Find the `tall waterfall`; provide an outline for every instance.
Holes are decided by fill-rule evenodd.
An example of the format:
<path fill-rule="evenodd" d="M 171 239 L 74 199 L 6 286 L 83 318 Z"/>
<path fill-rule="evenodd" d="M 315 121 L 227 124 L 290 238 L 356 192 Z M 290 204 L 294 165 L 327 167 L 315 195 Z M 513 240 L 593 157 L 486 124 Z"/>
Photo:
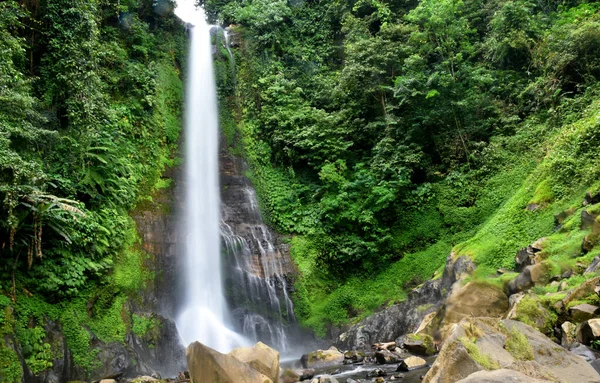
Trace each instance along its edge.
<path fill-rule="evenodd" d="M 219 143 L 217 97 L 213 70 L 212 51 L 209 28 L 203 17 L 196 17 L 194 21 L 195 25 L 190 32 L 191 39 L 188 66 L 185 125 L 185 200 L 182 229 L 185 237 L 185 246 L 183 251 L 185 288 L 183 308 L 176 321 L 182 340 L 186 345 L 194 341 L 199 341 L 221 352 L 226 352 L 245 343 L 244 338 L 229 328 L 227 306 L 223 295 L 220 248 L 220 209 L 218 159 Z"/>

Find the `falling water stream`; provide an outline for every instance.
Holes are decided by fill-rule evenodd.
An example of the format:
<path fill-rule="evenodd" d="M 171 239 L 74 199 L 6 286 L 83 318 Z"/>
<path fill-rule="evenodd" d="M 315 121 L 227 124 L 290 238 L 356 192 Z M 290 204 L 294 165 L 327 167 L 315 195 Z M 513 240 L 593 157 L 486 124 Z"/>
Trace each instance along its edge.
<path fill-rule="evenodd" d="M 182 340 L 186 345 L 194 341 L 199 341 L 221 352 L 229 352 L 232 348 L 249 343 L 245 339 L 230 328 L 228 311 L 223 292 L 221 273 L 220 240 L 220 209 L 218 159 L 219 138 L 217 101 L 209 27 L 202 14 L 194 19 L 195 26 L 190 29 L 190 47 L 186 93 L 185 138 L 185 199 L 182 230 L 184 231 L 185 243 L 183 256 L 185 269 L 183 275 L 185 286 L 183 307 L 176 321 Z"/>
<path fill-rule="evenodd" d="M 193 7 L 194 0 L 179 0 L 177 13 L 183 19 L 194 25 L 190 30 L 190 47 L 186 88 L 185 143 L 185 193 L 181 229 L 186 242 L 182 252 L 184 296 L 176 321 L 183 344 L 199 341 L 221 352 L 228 352 L 233 348 L 261 340 L 285 353 L 289 350 L 287 331 L 296 321 L 285 275 L 290 270 L 276 237 L 263 222 L 254 190 L 245 176 L 239 159 L 233 160 L 231 155 L 221 153 L 224 167 L 224 184 L 219 187 L 219 136 L 217 95 L 213 70 L 213 49 L 211 41 L 211 27 L 214 36 L 223 35 L 222 43 L 227 50 L 232 68 L 236 65 L 229 44 L 228 30 L 206 24 L 204 12 Z M 224 285 L 229 293 L 225 297 Z M 222 193 L 224 201 L 219 200 Z"/>

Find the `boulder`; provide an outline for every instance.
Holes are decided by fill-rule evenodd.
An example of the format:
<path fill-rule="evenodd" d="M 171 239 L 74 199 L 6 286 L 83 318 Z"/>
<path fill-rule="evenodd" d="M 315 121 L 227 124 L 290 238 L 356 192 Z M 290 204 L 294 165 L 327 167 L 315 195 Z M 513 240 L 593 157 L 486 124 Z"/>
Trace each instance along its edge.
<path fill-rule="evenodd" d="M 447 325 L 460 322 L 463 318 L 470 317 L 502 317 L 508 308 L 508 298 L 504 292 L 499 288 L 490 284 L 474 281 L 467 284 L 454 290 L 448 299 L 446 300 L 443 324 Z"/>
<path fill-rule="evenodd" d="M 380 369 L 374 369 L 376 370 L 372 370 L 367 373 L 367 377 L 380 377 L 387 376 L 387 371 Z"/>
<path fill-rule="evenodd" d="M 427 361 L 419 357 L 413 356 L 410 357 L 406 358 L 401 362 L 396 371 L 400 372 L 401 371 L 410 371 L 421 368 L 427 366 Z"/>
<path fill-rule="evenodd" d="M 573 322 L 578 323 L 586 321 L 595 317 L 600 312 L 600 308 L 590 304 L 584 303 L 571 307 L 569 310 L 570 317 Z"/>
<path fill-rule="evenodd" d="M 275 383 L 279 383 L 279 352 L 273 349 L 261 342 L 258 342 L 254 347 L 245 347 L 237 348 L 230 352 L 229 355 L 233 356 L 245 363 L 255 370 L 268 377 Z"/>
<path fill-rule="evenodd" d="M 385 350 L 380 350 L 375 353 L 375 356 L 377 363 L 382 364 L 391 364 L 398 363 L 402 358 L 402 356 L 398 353 L 394 352 L 384 349 Z"/>
<path fill-rule="evenodd" d="M 510 302 L 512 302 L 511 308 L 505 317 L 505 319 L 514 319 L 528 324 L 545 333 L 551 333 L 557 317 L 552 312 L 545 307 L 538 295 L 534 294 L 519 294 L 510 296 Z"/>
<path fill-rule="evenodd" d="M 300 376 L 297 371 L 295 371 L 291 369 L 288 369 L 284 370 L 280 377 L 280 382 L 283 383 L 294 383 L 299 382 L 301 381 Z"/>
<path fill-rule="evenodd" d="M 417 329 L 414 334 L 426 333 L 428 329 L 432 327 L 434 319 L 438 314 L 437 310 L 426 315 L 425 316 L 417 328 Z"/>
<path fill-rule="evenodd" d="M 403 342 L 404 348 L 409 352 L 415 354 L 424 355 L 426 356 L 435 354 L 436 351 L 435 346 L 433 339 L 430 335 L 426 334 L 409 334 L 404 337 Z"/>
<path fill-rule="evenodd" d="M 600 338 L 600 319 L 591 319 L 578 325 L 576 332 L 576 337 L 577 341 L 585 345 L 590 345 L 592 341 L 599 340 Z"/>
<path fill-rule="evenodd" d="M 585 269 L 584 274 L 594 273 L 598 271 L 600 268 L 600 255 L 597 255 L 592 261 L 589 266 Z"/>
<path fill-rule="evenodd" d="M 534 265 L 525 267 L 518 276 L 508 283 L 509 294 L 512 295 L 526 290 L 532 287 L 536 284 L 544 284 L 550 281 L 550 274 L 549 276 L 550 267 L 545 261 Z"/>
<path fill-rule="evenodd" d="M 103 379 L 98 382 L 100 383 L 117 383 L 116 380 L 112 379 Z"/>
<path fill-rule="evenodd" d="M 541 238 L 537 240 L 537 241 L 530 245 L 517 251 L 517 254 L 515 258 L 515 262 L 517 266 L 517 271 L 521 271 L 527 266 L 537 263 L 536 258 L 536 254 L 543 250 L 543 244 L 546 238 Z"/>
<path fill-rule="evenodd" d="M 585 230 L 589 228 L 594 226 L 596 223 L 596 219 L 598 215 L 587 212 L 589 211 L 583 210 L 581 213 L 581 224 L 580 228 L 581 230 Z"/>
<path fill-rule="evenodd" d="M 565 321 L 561 326 L 561 345 L 567 349 L 571 347 L 576 340 L 576 332 L 577 326 L 571 322 Z"/>
<path fill-rule="evenodd" d="M 565 296 L 559 303 L 560 304 L 555 304 L 555 308 L 558 309 L 568 307 L 569 303 L 573 301 L 579 300 L 588 296 L 597 294 L 596 289 L 600 284 L 600 277 L 594 277 L 584 282 L 578 286 L 568 291 Z"/>
<path fill-rule="evenodd" d="M 191 383 L 274 383 L 269 377 L 255 370 L 235 357 L 230 355 L 222 354 L 215 350 L 198 342 L 194 342 L 187 347 L 186 354 Z"/>
<path fill-rule="evenodd" d="M 297 370 L 300 376 L 300 380 L 306 380 L 310 379 L 314 377 L 316 373 L 315 369 L 310 368 L 308 369 Z"/>
<path fill-rule="evenodd" d="M 593 192 L 587 192 L 584 198 L 583 205 L 584 206 L 592 205 L 600 202 L 600 189 L 599 191 Z"/>
<path fill-rule="evenodd" d="M 559 213 L 554 216 L 555 224 L 558 227 L 562 225 L 568 217 L 572 216 L 577 210 L 577 209 L 578 208 L 574 207 L 563 211 Z"/>
<path fill-rule="evenodd" d="M 342 364 L 344 360 L 344 356 L 341 352 L 334 348 L 331 348 L 327 350 L 319 350 L 306 354 L 302 355 L 301 359 L 301 363 L 304 368 L 317 368 L 333 366 Z"/>
<path fill-rule="evenodd" d="M 344 356 L 345 360 L 348 360 L 352 362 L 350 363 L 358 363 L 363 361 L 365 357 L 365 353 L 364 352 L 356 351 L 345 351 Z"/>
<path fill-rule="evenodd" d="M 549 383 L 552 381 L 532 378 L 517 371 L 506 369 L 498 369 L 500 370 L 488 371 L 481 371 L 474 373 L 463 379 L 462 379 L 456 383 L 528 383 Z"/>
<path fill-rule="evenodd" d="M 585 254 L 589 253 L 596 245 L 598 242 L 598 235 L 596 234 L 588 234 L 583 238 L 581 248 L 582 252 Z"/>
<path fill-rule="evenodd" d="M 454 326 L 437 359 L 422 382 L 454 383 L 479 371 L 507 369 L 516 371 L 533 379 L 570 382 L 600 382 L 600 377 L 592 367 L 581 358 L 559 346 L 534 328 L 518 321 L 487 318 L 467 318 Z"/>

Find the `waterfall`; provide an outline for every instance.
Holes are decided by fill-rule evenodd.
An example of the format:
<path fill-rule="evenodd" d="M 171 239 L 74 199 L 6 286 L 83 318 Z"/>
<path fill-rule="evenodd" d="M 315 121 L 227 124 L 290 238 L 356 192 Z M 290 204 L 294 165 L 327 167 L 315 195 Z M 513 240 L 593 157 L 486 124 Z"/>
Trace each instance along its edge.
<path fill-rule="evenodd" d="M 220 250 L 220 207 L 218 161 L 218 153 L 219 143 L 217 97 L 213 69 L 212 49 L 209 28 L 203 16 L 195 17 L 194 24 L 190 31 L 190 47 L 186 93 L 185 138 L 185 200 L 182 227 L 185 239 L 183 259 L 184 266 L 183 275 L 185 286 L 183 307 L 176 321 L 182 340 L 186 345 L 194 341 L 199 341 L 221 352 L 228 352 L 233 348 L 247 343 L 243 337 L 230 329 L 229 315 L 223 292 Z"/>
<path fill-rule="evenodd" d="M 194 0 L 180 0 L 176 12 L 183 19 L 194 24 L 190 31 L 190 48 L 186 89 L 184 180 L 185 194 L 181 227 L 185 244 L 182 254 L 184 296 L 176 322 L 183 344 L 199 341 L 221 352 L 228 352 L 233 348 L 259 340 L 271 345 L 283 353 L 289 352 L 288 331 L 297 327 L 286 277 L 292 270 L 289 260 L 281 250 L 282 244 L 263 222 L 259 209 L 256 194 L 244 174 L 245 164 L 225 151 L 219 153 L 219 140 L 217 96 L 213 67 L 213 47 L 211 43 L 211 26 L 207 25 L 203 11 L 193 7 Z M 229 32 L 217 26 L 213 34 L 223 33 L 225 46 L 233 67 L 234 57 L 229 46 Z M 224 182 L 221 188 L 219 184 L 220 176 Z M 219 175 L 219 159 L 222 167 Z M 226 261 L 221 265 L 222 255 Z"/>
<path fill-rule="evenodd" d="M 227 284 L 233 292 L 229 299 L 235 309 L 232 314 L 237 328 L 241 328 L 243 334 L 254 341 L 260 340 L 274 347 L 283 353 L 289 352 L 288 345 L 287 329 L 296 322 L 292 302 L 288 293 L 288 283 L 285 277 L 290 266 L 285 264 L 284 257 L 276 244 L 276 239 L 261 218 L 255 191 L 243 176 L 237 176 L 238 184 L 230 181 L 228 185 L 223 206 L 223 218 L 221 230 L 227 262 L 228 276 Z M 229 199 L 236 203 L 236 208 L 228 205 Z"/>

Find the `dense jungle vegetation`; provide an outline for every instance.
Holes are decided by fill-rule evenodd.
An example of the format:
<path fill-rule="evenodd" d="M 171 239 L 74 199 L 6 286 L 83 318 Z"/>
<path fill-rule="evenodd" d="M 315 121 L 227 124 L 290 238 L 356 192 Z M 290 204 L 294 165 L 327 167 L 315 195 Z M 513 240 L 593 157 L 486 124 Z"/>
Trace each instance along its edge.
<path fill-rule="evenodd" d="M 600 132 L 600 3 L 582 0 L 289 0 L 200 0 L 214 22 L 232 26 L 236 60 L 234 79 L 225 54 L 218 64 L 218 84 L 222 104 L 221 119 L 230 146 L 248 157 L 252 180 L 257 188 L 265 216 L 276 229 L 289 235 L 292 255 L 302 274 L 295 284 L 295 309 L 302 322 L 324 336 L 330 324 L 336 325 L 364 317 L 381 306 L 402 300 L 408 291 L 426 280 L 440 275 L 448 254 L 471 256 L 479 266 L 474 278 L 496 278 L 496 268 L 514 269 L 515 252 L 541 237 L 549 237 L 548 265 L 554 271 L 591 259 L 599 250 L 581 251 L 581 240 L 589 231 L 579 229 L 583 196 L 600 188 L 598 155 Z M 572 215 L 558 232 L 554 215 L 564 211 Z M 516 274 L 508 273 L 498 283 Z"/>
<path fill-rule="evenodd" d="M 9 0 L 0 2 L 0 268 L 0 377 L 3 382 L 20 382 L 23 371 L 11 344 L 20 343 L 28 367 L 34 375 L 52 366 L 54 346 L 47 343 L 45 319 L 59 320 L 75 363 L 88 371 L 97 366 L 96 351 L 90 349 L 91 336 L 106 342 L 123 342 L 127 332 L 147 327 L 149 320 L 127 312 L 125 304 L 129 296 L 136 296 L 150 275 L 143 271 L 144 253 L 139 249 L 137 233 L 129 212 L 141 203 L 150 203 L 152 193 L 170 184 L 160 177 L 166 166 L 172 165 L 179 135 L 183 94 L 180 65 L 185 59 L 187 36 L 181 23 L 172 13 L 175 3 L 169 0 Z"/>

